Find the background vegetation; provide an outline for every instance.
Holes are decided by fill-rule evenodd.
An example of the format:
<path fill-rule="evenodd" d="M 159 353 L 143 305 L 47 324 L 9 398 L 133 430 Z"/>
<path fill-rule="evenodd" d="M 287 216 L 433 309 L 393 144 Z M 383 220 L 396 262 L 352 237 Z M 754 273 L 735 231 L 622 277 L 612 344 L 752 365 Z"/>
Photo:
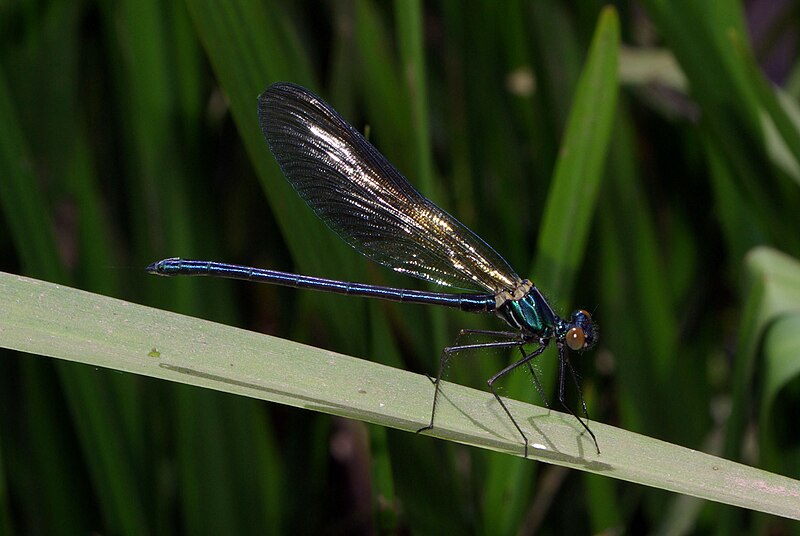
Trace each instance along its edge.
<path fill-rule="evenodd" d="M 598 196 L 575 190 L 558 211 L 551 186 L 577 83 L 603 3 L 597 2 L 398 2 L 87 1 L 0 4 L 0 268 L 300 341 L 419 372 L 435 372 L 440 351 L 461 327 L 498 327 L 496 319 L 208 279 L 163 280 L 145 276 L 143 266 L 164 256 L 205 257 L 336 278 L 424 288 L 360 258 L 319 223 L 284 181 L 261 137 L 255 113 L 256 96 L 274 80 L 291 80 L 319 92 L 359 129 L 369 124 L 370 138 L 419 188 L 495 246 L 521 274 L 532 278 L 563 314 L 578 304 L 594 313 L 603 330 L 600 346 L 576 360 L 592 419 L 800 478 L 800 437 L 792 419 L 800 405 L 798 302 L 787 292 L 800 250 L 800 136 L 795 122 L 800 79 L 797 58 L 798 10 L 791 2 L 666 1 L 617 3 L 624 49 L 620 62 L 621 91 L 607 154 Z M 116 533 L 389 532 L 579 533 L 621 530 L 706 533 L 797 531 L 779 519 L 414 435 L 193 388 L 3 351 L 0 368 L 0 530 L 23 533 Z M 488 354 L 454 363 L 449 380 L 479 387 L 510 356 Z M 587 208 L 594 213 L 588 239 L 555 238 L 544 229 L 569 229 Z M 536 398 L 532 385 L 519 374 L 504 392 L 521 400 Z M 541 370 L 552 378 L 555 355 L 546 353 Z M 576 247 L 575 263 L 564 263 L 560 250 Z"/>

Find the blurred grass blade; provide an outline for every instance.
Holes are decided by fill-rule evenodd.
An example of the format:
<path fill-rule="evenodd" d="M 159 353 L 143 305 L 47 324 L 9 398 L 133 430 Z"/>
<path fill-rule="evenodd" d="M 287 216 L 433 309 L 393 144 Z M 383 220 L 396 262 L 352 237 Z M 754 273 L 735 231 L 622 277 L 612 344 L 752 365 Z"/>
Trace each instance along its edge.
<path fill-rule="evenodd" d="M 749 274 L 748 286 L 746 293 L 747 298 L 742 316 L 733 375 L 732 413 L 728 425 L 725 455 L 736 458 L 739 454 L 748 405 L 754 402 L 748 395 L 751 391 L 755 375 L 758 348 L 767 327 L 781 316 L 800 312 L 800 267 L 797 260 L 773 249 L 765 247 L 759 247 L 750 252 L 746 260 Z M 772 375 L 772 396 L 776 393 L 775 386 L 784 381 Z M 777 363 L 768 364 L 768 368 L 777 366 L 783 368 Z"/>
<path fill-rule="evenodd" d="M 136 534 L 146 530 L 145 516 L 138 492 L 138 483 L 128 449 L 124 444 L 122 420 L 104 377 L 89 378 L 85 369 L 58 362 L 56 368 L 84 454 L 108 526 L 123 534 Z M 31 168 L 29 155 L 22 131 L 17 128 L 10 97 L 0 72 L 0 115 L 5 126 L 0 137 L 0 173 L 3 177 L 0 196 L 4 212 L 11 221 L 10 227 L 26 271 L 61 281 L 67 280 L 67 274 L 58 256 L 46 202 Z M 52 515 L 71 529 L 83 522 L 80 518 L 84 511 L 74 502 L 73 486 L 69 481 L 77 478 L 76 465 L 67 463 L 67 450 L 58 444 L 69 434 L 59 408 L 43 404 L 47 400 L 62 403 L 57 392 L 50 390 L 26 406 L 27 418 L 31 425 L 32 448 L 41 467 L 47 467 L 49 472 L 39 475 L 39 489 L 43 490 L 49 511 L 44 515 Z M 49 370 L 39 364 L 25 363 L 23 377 L 26 393 L 35 393 L 49 378 Z M 102 456 L 90 455 L 96 445 L 103 445 Z"/>
<path fill-rule="evenodd" d="M 797 413 L 797 406 L 791 402 L 800 382 L 800 302 L 799 300 L 793 313 L 781 315 L 766 331 L 763 350 L 765 372 L 763 394 L 760 404 L 761 439 L 763 466 L 787 475 L 800 475 L 800 453 L 791 446 L 796 444 L 795 433 Z M 800 263 L 797 265 L 797 279 L 800 280 Z"/>
<path fill-rule="evenodd" d="M 747 385 L 752 385 L 753 378 L 761 375 L 755 373 L 757 357 L 761 356 L 764 370 L 762 394 L 759 403 L 762 456 L 763 466 L 789 474 L 798 474 L 798 459 L 793 449 L 782 443 L 788 442 L 787 430 L 793 429 L 797 411 L 791 405 L 785 408 L 779 402 L 783 390 L 790 392 L 800 378 L 800 261 L 765 247 L 752 252 L 748 259 L 751 280 L 750 295 L 753 300 L 748 305 L 757 312 L 755 317 L 743 318 L 742 337 L 747 342 L 739 349 L 748 351 L 748 355 L 740 354 L 736 365 L 747 372 L 737 377 Z"/>
<path fill-rule="evenodd" d="M 571 296 L 576 272 L 584 254 L 596 202 L 615 115 L 618 90 L 619 20 L 615 9 L 607 7 L 601 13 L 586 63 L 578 83 L 543 215 L 541 231 L 539 235 L 537 260 L 532 271 L 536 284 L 564 300 Z"/>
<path fill-rule="evenodd" d="M 394 7 L 401 58 L 401 72 L 405 75 L 404 86 L 407 90 L 413 128 L 411 137 L 414 141 L 415 185 L 424 195 L 435 199 L 435 183 L 433 177 L 433 160 L 428 122 L 430 115 L 428 110 L 427 83 L 425 72 L 424 40 L 422 32 L 423 18 L 420 0 L 395 0 Z M 385 101 L 382 107 L 385 113 L 386 108 Z M 402 132 L 404 129 L 392 129 Z M 408 120 L 404 117 L 404 124 Z"/>
<path fill-rule="evenodd" d="M 688 91 L 688 83 L 685 75 L 678 64 L 674 56 L 668 49 L 660 48 L 639 48 L 627 46 L 622 46 L 620 50 L 620 71 L 619 75 L 621 83 L 642 87 L 655 83 L 669 87 L 678 91 L 684 92 Z"/>
<path fill-rule="evenodd" d="M 390 34 L 381 17 L 381 12 L 377 3 L 366 0 L 356 0 L 354 8 L 354 36 L 358 52 L 356 67 L 356 73 L 361 81 L 357 86 L 368 113 L 370 136 L 382 150 L 383 154 L 396 166 L 407 173 L 416 169 L 421 162 L 416 159 L 423 155 L 417 153 L 420 130 L 410 137 L 406 132 L 415 117 L 412 113 L 412 104 L 409 100 L 408 85 L 400 74 L 399 64 L 392 48 L 385 38 Z M 431 173 L 427 172 L 420 179 L 429 178 Z M 430 183 L 421 186 L 431 187 Z M 403 41 L 409 40 L 407 35 Z"/>
<path fill-rule="evenodd" d="M 259 3 L 240 0 L 235 1 L 203 0 L 188 3 L 188 8 L 218 79 L 226 94 L 243 143 L 258 174 L 265 194 L 298 269 L 301 273 L 320 274 L 335 278 L 351 277 L 363 280 L 363 262 L 337 237 L 330 233 L 305 205 L 282 175 L 261 134 L 256 112 L 257 98 L 271 83 L 281 80 L 297 82 L 319 93 L 319 85 L 313 82 L 309 58 L 301 53 L 298 36 L 283 11 L 267 8 Z M 356 303 L 333 302 L 330 296 L 318 296 L 316 300 L 326 311 L 338 334 L 353 333 L 366 324 L 364 310 Z M 340 336 L 338 341 L 353 352 L 364 352 L 361 338 Z M 308 240 L 309 235 L 316 238 L 312 241 Z"/>
<path fill-rule="evenodd" d="M 788 146 L 770 115 L 765 114 L 761 115 L 765 134 L 765 143 L 770 156 L 777 167 L 781 169 L 800 186 L 800 163 Z M 778 88 L 774 88 L 777 100 L 777 104 L 781 109 L 780 115 L 785 116 L 785 120 L 790 123 L 791 127 L 785 126 L 784 128 L 789 129 L 800 130 L 800 107 L 796 101 L 785 92 Z M 774 115 L 779 112 L 773 112 Z"/>
<path fill-rule="evenodd" d="M 717 202 L 715 210 L 728 249 L 733 259 L 743 259 L 754 244 L 762 243 L 767 240 L 768 232 L 762 219 L 758 218 L 753 205 L 747 202 L 747 196 L 736 185 L 735 173 L 732 167 L 733 163 L 724 157 L 717 145 L 706 135 L 704 146 L 711 182 Z"/>
<path fill-rule="evenodd" d="M 748 45 L 742 38 L 742 34 L 731 30 L 729 37 L 733 49 L 741 63 L 754 93 L 760 105 L 766 112 L 780 136 L 786 148 L 793 158 L 795 168 L 800 160 L 800 133 L 797 127 L 781 103 L 775 90 L 762 72 L 760 67 L 753 56 Z M 795 174 L 795 181 L 799 180 Z"/>
<path fill-rule="evenodd" d="M 47 217 L 46 204 L 42 190 L 38 185 L 31 164 L 32 160 L 23 134 L 18 124 L 14 107 L 8 88 L 4 73 L 0 70 L 0 120 L 3 126 L 0 133 L 0 200 L 6 220 L 6 224 L 11 230 L 10 234 L 16 245 L 16 249 L 24 266 L 41 270 L 40 275 L 53 279 L 63 279 L 66 275 L 57 253 L 51 221 Z"/>
<path fill-rule="evenodd" d="M 279 339 L 20 276 L 0 273 L 0 296 L 8 306 L 0 319 L 0 347 L 184 383 L 360 420 L 411 432 L 427 420 L 431 385 L 424 376 Z M 598 456 L 572 416 L 511 400 L 507 404 L 533 439 L 530 458 L 799 520 L 800 482 L 595 422 L 596 435 L 603 438 L 604 452 Z M 438 423 L 432 435 L 487 449 L 520 455 L 522 450 L 515 430 L 489 393 L 447 383 L 444 388 Z"/>
<path fill-rule="evenodd" d="M 576 274 L 582 260 L 604 168 L 605 159 L 615 115 L 618 86 L 619 22 L 615 8 L 605 8 L 601 13 L 585 65 L 577 85 L 573 102 L 542 219 L 542 227 L 539 235 L 537 260 L 531 274 L 538 287 L 559 298 L 562 302 L 570 297 Z M 514 461 L 497 460 L 497 466 L 490 466 L 487 495 L 496 508 L 487 508 L 486 516 L 502 516 L 502 519 L 487 520 L 487 526 L 505 533 L 518 524 L 526 499 L 522 497 L 515 497 L 512 507 L 508 507 L 508 497 L 518 495 L 511 491 L 520 489 L 518 482 L 530 477 L 525 475 L 532 468 L 522 469 Z M 509 392 L 517 393 L 530 384 L 524 375 L 517 375 L 509 380 Z M 551 373 L 546 383 L 553 384 Z"/>
<path fill-rule="evenodd" d="M 700 127 L 720 154 L 725 155 L 731 175 L 749 205 L 747 214 L 756 218 L 748 223 L 752 226 L 767 228 L 771 242 L 787 250 L 798 250 L 800 241 L 789 216 L 799 213 L 800 203 L 795 183 L 790 183 L 770 165 L 770 151 L 762 125 L 762 117 L 765 112 L 773 121 L 794 160 L 800 161 L 800 134 L 777 103 L 774 93 L 751 58 L 752 54 L 738 36 L 747 35 L 742 5 L 732 2 L 696 2 L 692 0 L 645 0 L 644 4 L 681 66 L 688 80 L 692 96 L 702 111 L 703 120 Z"/>

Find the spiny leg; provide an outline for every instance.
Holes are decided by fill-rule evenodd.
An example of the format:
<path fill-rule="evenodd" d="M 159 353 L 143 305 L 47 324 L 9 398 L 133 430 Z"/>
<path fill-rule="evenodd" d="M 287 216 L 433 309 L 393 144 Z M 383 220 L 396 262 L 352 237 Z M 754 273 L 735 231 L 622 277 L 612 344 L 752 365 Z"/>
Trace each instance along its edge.
<path fill-rule="evenodd" d="M 430 423 L 428 425 L 417 430 L 418 433 L 433 429 L 435 416 L 440 389 L 441 380 L 452 356 L 464 350 L 470 350 L 490 348 L 505 348 L 519 346 L 526 343 L 519 332 L 476 330 L 462 329 L 456 339 L 456 344 L 466 335 L 488 335 L 508 339 L 510 340 L 462 345 L 456 345 L 444 348 L 441 355 L 439 370 L 435 379 L 430 378 L 435 387 Z"/>
<path fill-rule="evenodd" d="M 578 420 L 584 428 L 590 435 L 596 447 L 598 456 L 601 452 L 595 435 L 591 430 L 586 422 L 571 408 L 566 404 L 565 397 L 565 389 L 564 382 L 565 368 L 567 366 L 572 377 L 587 420 L 589 420 L 588 411 L 573 367 L 566 354 L 566 350 L 563 344 L 559 343 L 559 380 L 558 399 L 563 408 L 564 408 Z"/>
<path fill-rule="evenodd" d="M 496 337 L 501 339 L 522 340 L 520 332 L 468 329 L 461 329 L 452 346 L 444 348 L 440 360 L 439 370 L 436 379 L 426 373 L 427 378 L 435 385 L 438 385 L 439 381 L 442 377 L 450 359 L 450 355 L 446 355 L 449 350 L 456 350 L 449 353 L 454 354 L 465 349 L 469 349 L 480 348 L 481 346 L 473 344 L 469 344 L 463 345 L 458 343 L 466 336 L 475 335 L 484 335 Z M 422 430 L 428 429 L 427 427 Z"/>
<path fill-rule="evenodd" d="M 577 375 L 569 359 L 566 359 L 566 364 L 569 369 L 572 378 L 581 403 L 584 414 L 588 422 L 590 419 L 588 412 L 587 406 L 584 399 L 582 395 L 582 391 L 578 380 Z"/>
<path fill-rule="evenodd" d="M 485 330 L 465 329 L 461 329 L 455 340 L 453 345 L 443 349 L 440 359 L 440 364 L 436 379 L 427 374 L 428 379 L 436 386 L 438 391 L 438 385 L 449 363 L 450 357 L 463 350 L 475 349 L 495 346 L 496 341 L 491 343 L 483 343 L 489 346 L 482 346 L 482 343 L 463 345 L 458 343 L 466 336 L 473 335 L 484 335 L 496 337 L 502 339 L 507 339 L 515 341 L 519 345 L 524 344 L 520 332 Z M 514 344 L 504 345 L 499 346 L 501 347 L 514 346 Z"/>
<path fill-rule="evenodd" d="M 529 360 L 527 363 L 528 368 L 533 378 L 535 387 L 543 402 L 546 408 L 550 408 L 551 406 L 543 388 L 541 384 L 537 374 L 534 369 L 532 365 L 532 360 Z M 523 347 L 520 347 L 520 351 L 523 357 L 523 358 L 527 357 Z"/>
<path fill-rule="evenodd" d="M 547 340 L 540 340 L 540 346 L 536 350 L 529 354 L 523 354 L 523 358 L 504 368 L 489 379 L 487 383 L 492 393 L 520 434 L 524 442 L 524 455 L 527 459 L 528 447 L 528 439 L 501 398 L 498 394 L 494 387 L 494 382 L 518 367 L 522 365 L 527 364 L 546 349 L 547 345 Z"/>

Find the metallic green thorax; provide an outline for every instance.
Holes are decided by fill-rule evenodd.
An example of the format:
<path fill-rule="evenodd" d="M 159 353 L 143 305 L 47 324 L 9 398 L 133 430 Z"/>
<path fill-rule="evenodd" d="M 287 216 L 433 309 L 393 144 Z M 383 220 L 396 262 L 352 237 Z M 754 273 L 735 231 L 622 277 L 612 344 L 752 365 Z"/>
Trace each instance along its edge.
<path fill-rule="evenodd" d="M 557 328 L 560 323 L 558 318 L 537 288 L 533 287 L 529 292 L 519 299 L 506 301 L 497 309 L 496 313 L 511 326 L 521 330 L 527 335 L 548 338 L 554 336 Z"/>

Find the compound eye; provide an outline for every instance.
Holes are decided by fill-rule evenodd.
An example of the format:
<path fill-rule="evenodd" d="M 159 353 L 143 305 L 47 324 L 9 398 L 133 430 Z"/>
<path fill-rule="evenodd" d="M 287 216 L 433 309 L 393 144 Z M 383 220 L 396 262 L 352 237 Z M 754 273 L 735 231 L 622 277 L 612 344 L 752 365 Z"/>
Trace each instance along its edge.
<path fill-rule="evenodd" d="M 591 316 L 589 312 L 585 310 L 580 310 L 578 311 L 588 319 L 586 320 L 591 320 Z"/>
<path fill-rule="evenodd" d="M 573 327 L 567 332 L 566 339 L 566 343 L 569 348 L 575 351 L 583 349 L 585 345 L 585 335 L 583 329 L 579 327 Z"/>

